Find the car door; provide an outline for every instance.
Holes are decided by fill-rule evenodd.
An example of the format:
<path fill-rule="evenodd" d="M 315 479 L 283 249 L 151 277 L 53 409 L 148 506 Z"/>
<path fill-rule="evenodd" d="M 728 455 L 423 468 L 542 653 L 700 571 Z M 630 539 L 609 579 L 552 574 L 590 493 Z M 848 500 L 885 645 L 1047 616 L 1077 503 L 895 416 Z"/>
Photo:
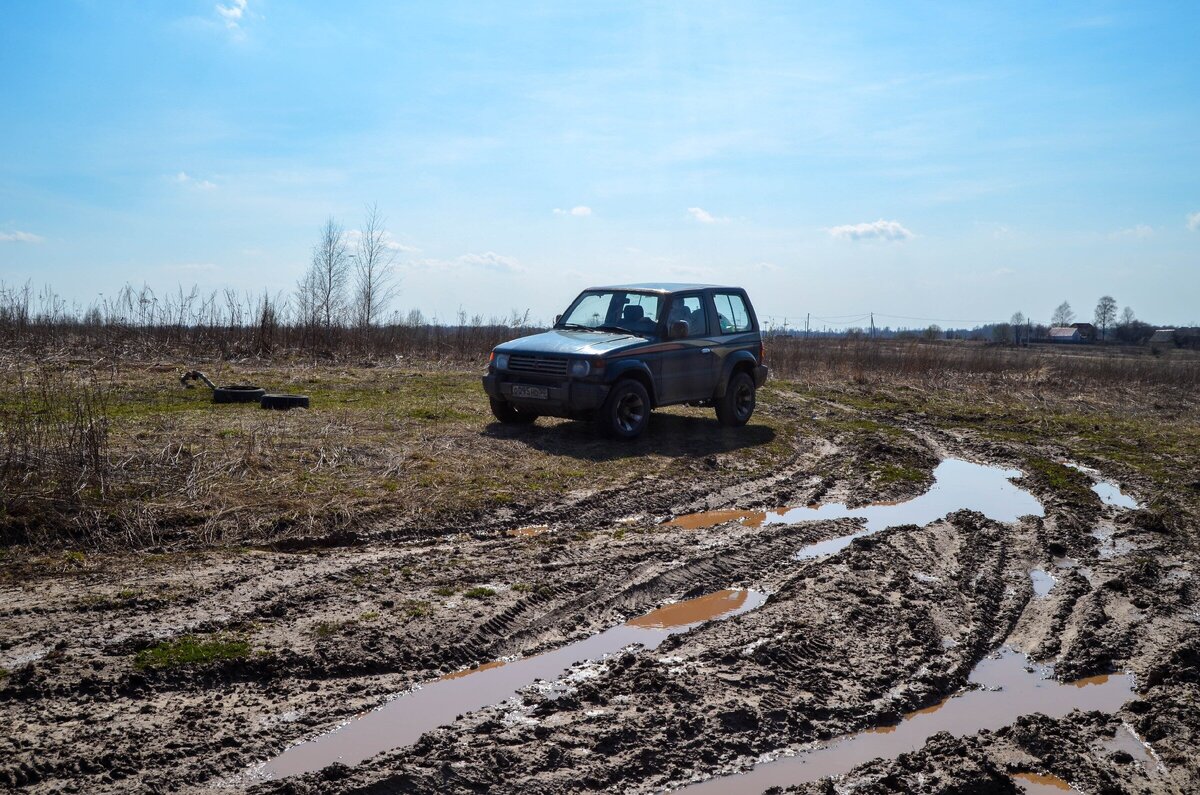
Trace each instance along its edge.
<path fill-rule="evenodd" d="M 715 311 L 715 315 L 712 320 L 716 327 L 712 339 L 716 362 L 713 374 L 713 388 L 717 386 L 716 381 L 723 373 L 725 363 L 728 357 L 740 350 L 749 350 L 757 354 L 759 339 L 756 322 L 749 305 L 748 299 L 742 291 L 716 291 L 712 296 Z"/>
<path fill-rule="evenodd" d="M 669 300 L 665 317 L 667 340 L 664 348 L 660 389 L 660 403 L 674 403 L 711 398 L 715 357 L 713 352 L 709 313 L 703 293 L 696 292 L 673 295 Z M 687 337 L 670 338 L 672 325 L 680 319 L 689 325 Z"/>

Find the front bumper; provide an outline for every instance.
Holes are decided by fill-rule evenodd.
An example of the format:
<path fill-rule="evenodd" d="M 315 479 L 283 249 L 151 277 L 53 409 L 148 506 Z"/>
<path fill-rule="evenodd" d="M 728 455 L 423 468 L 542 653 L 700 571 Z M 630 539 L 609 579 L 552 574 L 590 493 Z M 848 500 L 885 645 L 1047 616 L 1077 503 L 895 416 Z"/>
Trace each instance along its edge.
<path fill-rule="evenodd" d="M 493 399 L 505 400 L 515 406 L 541 415 L 571 417 L 593 411 L 602 405 L 608 394 L 610 387 L 605 384 L 570 380 L 551 383 L 528 381 L 502 373 L 490 372 L 482 377 L 483 389 Z M 525 398 L 512 398 L 512 388 L 514 384 L 526 384 L 547 389 L 548 395 L 547 399 Z"/>

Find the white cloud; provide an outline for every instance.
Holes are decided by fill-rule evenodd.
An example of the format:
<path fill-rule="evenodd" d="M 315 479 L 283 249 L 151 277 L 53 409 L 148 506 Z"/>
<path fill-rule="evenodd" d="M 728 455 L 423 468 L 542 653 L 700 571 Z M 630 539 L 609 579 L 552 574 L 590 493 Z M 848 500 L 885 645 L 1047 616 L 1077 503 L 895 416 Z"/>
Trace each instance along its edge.
<path fill-rule="evenodd" d="M 197 179 L 182 171 L 175 176 L 174 181 L 180 184 L 202 190 L 211 190 L 217 188 L 216 184 L 207 180 Z"/>
<path fill-rule="evenodd" d="M 1200 211 L 1198 211 L 1187 215 L 1187 228 L 1192 231 L 1200 231 Z"/>
<path fill-rule="evenodd" d="M 524 269 L 515 258 L 498 254 L 495 252 L 489 251 L 482 254 L 471 253 L 463 255 L 457 259 L 462 264 L 499 272 L 516 272 Z"/>
<path fill-rule="evenodd" d="M 722 217 L 716 217 L 702 208 L 698 207 L 691 207 L 686 211 L 697 221 L 706 224 L 726 223 L 730 219 Z"/>
<path fill-rule="evenodd" d="M 216 13 L 223 19 L 227 29 L 236 32 L 240 30 L 240 23 L 245 14 L 248 0 L 232 0 L 231 5 L 223 5 L 219 3 L 215 6 Z"/>
<path fill-rule="evenodd" d="M 828 232 L 834 238 L 857 241 L 869 240 L 901 241 L 914 237 L 913 233 L 898 222 L 881 219 L 875 222 L 843 225 L 830 228 Z"/>
<path fill-rule="evenodd" d="M 1110 237 L 1115 239 L 1124 238 L 1145 239 L 1151 237 L 1154 233 L 1154 229 L 1146 224 L 1138 224 L 1130 228 L 1119 230 L 1111 234 Z"/>
<path fill-rule="evenodd" d="M 44 238 L 38 235 L 18 230 L 10 232 L 0 232 L 0 242 L 38 243 L 44 242 Z"/>
<path fill-rule="evenodd" d="M 579 205 L 568 210 L 559 208 L 555 208 L 552 212 L 556 215 L 566 216 L 585 217 L 591 216 L 594 213 L 590 207 Z"/>
<path fill-rule="evenodd" d="M 381 235 L 381 241 L 384 247 L 389 250 L 401 253 L 418 253 L 421 249 L 399 242 L 391 232 L 384 230 Z M 362 238 L 362 234 L 361 230 L 354 229 L 346 232 L 346 244 L 353 248 L 357 246 Z"/>

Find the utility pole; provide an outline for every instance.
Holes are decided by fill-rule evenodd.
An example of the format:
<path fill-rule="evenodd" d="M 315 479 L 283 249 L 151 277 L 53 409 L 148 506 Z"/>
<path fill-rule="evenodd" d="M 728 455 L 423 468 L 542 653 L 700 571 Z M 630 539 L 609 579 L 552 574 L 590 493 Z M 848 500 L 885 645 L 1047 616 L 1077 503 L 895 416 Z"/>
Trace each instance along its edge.
<path fill-rule="evenodd" d="M 870 315 L 871 339 L 875 339 L 875 326 L 873 316 L 873 311 Z"/>
<path fill-rule="evenodd" d="M 809 329 L 810 313 L 806 313 L 805 334 L 806 341 L 809 337 Z"/>

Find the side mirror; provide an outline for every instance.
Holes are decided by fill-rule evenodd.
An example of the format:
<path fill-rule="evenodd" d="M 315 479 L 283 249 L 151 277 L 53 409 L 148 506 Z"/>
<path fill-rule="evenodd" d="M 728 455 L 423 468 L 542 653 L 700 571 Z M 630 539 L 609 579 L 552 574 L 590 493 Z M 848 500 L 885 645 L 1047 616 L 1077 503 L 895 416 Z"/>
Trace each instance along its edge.
<path fill-rule="evenodd" d="M 554 321 L 554 325 L 556 326 L 561 322 L 562 318 L 562 314 L 558 314 L 557 316 L 556 314 Z"/>
<path fill-rule="evenodd" d="M 688 322 L 683 320 L 678 320 L 670 324 L 669 331 L 669 339 L 678 339 L 685 338 L 689 335 L 690 327 Z"/>

